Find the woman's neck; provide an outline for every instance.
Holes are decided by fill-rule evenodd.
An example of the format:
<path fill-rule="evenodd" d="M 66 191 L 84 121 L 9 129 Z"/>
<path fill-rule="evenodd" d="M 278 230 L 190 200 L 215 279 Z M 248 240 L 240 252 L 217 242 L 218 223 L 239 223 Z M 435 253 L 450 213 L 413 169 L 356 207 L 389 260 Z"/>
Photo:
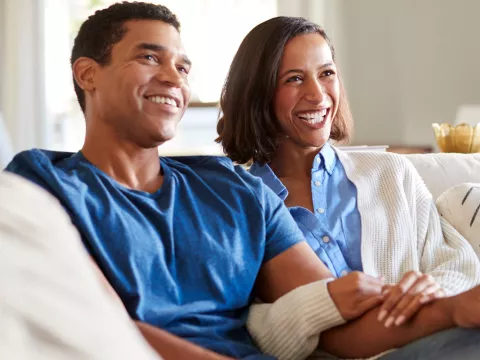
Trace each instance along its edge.
<path fill-rule="evenodd" d="M 299 178 L 310 177 L 313 162 L 316 156 L 322 147 L 302 147 L 295 143 L 289 139 L 285 139 L 278 147 L 270 165 L 274 173 L 280 178 Z"/>

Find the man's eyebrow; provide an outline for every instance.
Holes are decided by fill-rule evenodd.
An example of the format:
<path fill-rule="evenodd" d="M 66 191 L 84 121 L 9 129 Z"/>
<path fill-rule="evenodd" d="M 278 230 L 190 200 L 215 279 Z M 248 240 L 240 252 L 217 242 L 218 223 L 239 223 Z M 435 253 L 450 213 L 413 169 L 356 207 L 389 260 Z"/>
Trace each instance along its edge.
<path fill-rule="evenodd" d="M 141 43 L 136 46 L 136 49 L 143 50 L 149 50 L 157 52 L 166 52 L 171 51 L 166 47 L 164 46 L 159 44 L 149 43 Z M 187 64 L 189 66 L 193 65 L 191 61 L 186 55 L 182 54 L 180 56 L 182 59 L 183 63 Z"/>

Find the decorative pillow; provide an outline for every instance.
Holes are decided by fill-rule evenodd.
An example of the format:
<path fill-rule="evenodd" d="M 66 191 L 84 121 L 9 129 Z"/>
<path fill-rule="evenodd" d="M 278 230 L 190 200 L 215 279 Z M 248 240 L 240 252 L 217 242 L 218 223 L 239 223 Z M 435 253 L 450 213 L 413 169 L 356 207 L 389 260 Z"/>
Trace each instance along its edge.
<path fill-rule="evenodd" d="M 480 258 L 480 184 L 470 183 L 464 183 L 452 187 L 448 189 L 437 199 L 436 203 L 439 213 L 461 234 L 467 239 L 472 246 Z"/>

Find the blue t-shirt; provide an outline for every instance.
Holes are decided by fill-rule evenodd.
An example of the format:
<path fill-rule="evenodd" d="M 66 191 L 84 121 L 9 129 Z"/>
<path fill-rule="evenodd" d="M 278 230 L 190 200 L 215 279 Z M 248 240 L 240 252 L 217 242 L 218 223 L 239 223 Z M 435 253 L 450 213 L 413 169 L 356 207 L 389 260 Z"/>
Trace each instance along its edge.
<path fill-rule="evenodd" d="M 357 204 L 357 188 L 348 178 L 344 168 L 331 145 L 327 142 L 315 157 L 311 171 L 311 180 L 312 203 L 315 210 L 314 214 L 304 207 L 293 207 L 289 208 L 291 214 L 297 222 L 309 244 L 319 257 L 334 275 L 338 277 L 343 276 L 352 271 L 363 271 L 361 256 L 361 219 Z M 259 177 L 283 200 L 287 199 L 288 191 L 268 165 L 262 166 L 255 162 L 250 169 L 251 173 Z"/>
<path fill-rule="evenodd" d="M 80 153 L 75 154 L 32 150 L 16 156 L 7 169 L 37 183 L 58 198 L 67 211 L 82 237 L 84 244 L 122 300 L 131 317 L 163 329 L 211 350 L 236 358 L 271 359 L 255 347 L 245 327 L 246 316 L 252 300 L 255 281 L 262 264 L 304 239 L 303 235 L 279 198 L 258 179 L 226 158 L 206 157 L 160 158 L 164 179 L 162 187 L 153 194 L 129 189 L 121 185 L 94 166 Z"/>

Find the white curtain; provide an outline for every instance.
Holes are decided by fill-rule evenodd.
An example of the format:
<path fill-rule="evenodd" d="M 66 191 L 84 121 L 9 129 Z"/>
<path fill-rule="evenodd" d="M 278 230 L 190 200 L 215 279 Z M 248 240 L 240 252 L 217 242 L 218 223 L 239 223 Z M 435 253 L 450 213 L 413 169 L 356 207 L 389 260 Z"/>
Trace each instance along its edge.
<path fill-rule="evenodd" d="M 0 171 L 4 169 L 13 156 L 13 150 L 10 138 L 0 112 Z"/>
<path fill-rule="evenodd" d="M 19 151 L 35 147 L 43 147 L 46 143 L 45 108 L 44 54 L 43 19 L 43 0 L 1 0 L 2 6 L 0 13 L 0 40 L 1 48 L 0 77 L 1 81 L 0 102 L 0 109 L 3 114 L 6 131 L 0 131 L 0 137 L 8 131 L 14 151 Z"/>

